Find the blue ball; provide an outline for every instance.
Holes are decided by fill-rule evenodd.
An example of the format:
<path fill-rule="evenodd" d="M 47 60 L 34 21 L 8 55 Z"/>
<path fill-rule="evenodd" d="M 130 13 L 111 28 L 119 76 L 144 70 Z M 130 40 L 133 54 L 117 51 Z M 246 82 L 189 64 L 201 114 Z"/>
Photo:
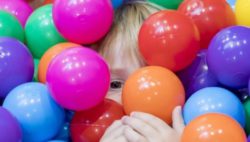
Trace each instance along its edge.
<path fill-rule="evenodd" d="M 123 0 L 112 0 L 112 4 L 114 9 L 116 9 L 120 7 L 120 5 L 121 7 L 124 2 Z"/>
<path fill-rule="evenodd" d="M 208 113 L 221 113 L 230 116 L 240 123 L 243 128 L 244 128 L 245 124 L 245 115 L 244 108 L 240 100 L 231 92 L 225 89 L 217 87 L 208 87 L 198 91 L 195 93 L 189 98 L 184 106 L 183 114 L 185 123 L 188 124 L 194 119 L 199 116 Z"/>
<path fill-rule="evenodd" d="M 232 8 L 233 9 L 235 9 L 236 0 L 227 0 L 227 1 Z"/>
<path fill-rule="evenodd" d="M 42 141 L 46 141 L 54 137 L 62 126 L 65 119 L 65 114 L 64 110 L 57 104 L 55 102 L 51 97 L 47 87 L 43 84 L 39 83 L 25 83 L 15 88 L 9 93 L 4 101 L 3 106 L 5 108 L 11 112 L 13 116 L 15 116 L 21 126 L 23 135 L 23 141 L 26 142 Z"/>

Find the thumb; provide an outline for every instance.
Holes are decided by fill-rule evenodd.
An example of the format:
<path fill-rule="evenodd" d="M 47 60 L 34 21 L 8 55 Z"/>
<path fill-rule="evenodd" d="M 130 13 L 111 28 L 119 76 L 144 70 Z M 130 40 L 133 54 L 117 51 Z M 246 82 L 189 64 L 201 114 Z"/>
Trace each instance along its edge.
<path fill-rule="evenodd" d="M 181 106 L 177 106 L 173 111 L 172 117 L 173 123 L 173 128 L 176 132 L 177 130 L 177 133 L 181 135 L 185 127 L 184 121 L 183 119 Z"/>

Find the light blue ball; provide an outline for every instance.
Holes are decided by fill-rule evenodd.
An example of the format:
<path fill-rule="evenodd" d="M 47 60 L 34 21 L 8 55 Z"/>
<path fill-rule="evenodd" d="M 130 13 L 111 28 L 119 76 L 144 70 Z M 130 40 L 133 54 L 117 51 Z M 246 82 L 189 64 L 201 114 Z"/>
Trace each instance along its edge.
<path fill-rule="evenodd" d="M 195 93 L 189 98 L 184 106 L 183 114 L 184 116 L 184 120 L 186 124 L 189 124 L 192 120 L 201 115 L 209 113 L 221 113 L 230 116 L 240 123 L 243 128 L 244 128 L 245 124 L 245 114 L 243 105 L 237 97 L 231 92 L 225 89 L 217 87 L 210 87 L 199 90 Z"/>
<path fill-rule="evenodd" d="M 235 9 L 236 0 L 227 0 L 227 1 L 232 8 L 233 9 Z"/>
<path fill-rule="evenodd" d="M 25 83 L 13 89 L 7 96 L 4 102 L 3 107 L 10 111 L 12 115 L 16 117 L 18 121 L 21 126 L 23 135 L 23 141 L 25 142 L 46 141 L 54 137 L 57 133 L 61 127 L 65 119 L 65 113 L 63 109 L 57 104 L 55 102 L 51 97 L 49 92 L 47 88 L 44 84 L 38 83 Z"/>

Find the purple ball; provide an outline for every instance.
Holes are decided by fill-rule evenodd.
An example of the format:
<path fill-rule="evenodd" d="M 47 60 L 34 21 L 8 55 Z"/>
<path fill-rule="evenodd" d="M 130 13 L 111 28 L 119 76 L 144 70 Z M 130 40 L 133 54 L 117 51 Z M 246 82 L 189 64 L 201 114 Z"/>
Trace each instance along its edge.
<path fill-rule="evenodd" d="M 249 59 L 250 55 L 250 28 L 245 27 L 241 26 L 234 26 L 225 29 L 221 31 L 214 37 L 209 46 L 208 51 L 208 56 L 207 58 L 209 67 L 216 77 L 220 83 L 226 86 L 231 88 L 238 89 L 247 87 L 249 78 L 250 76 L 250 63 Z"/>
<path fill-rule="evenodd" d="M 12 116 L 10 112 L 9 112 L 5 109 L 1 107 L 0 108 L 0 142 L 20 142 L 22 140 L 22 136 L 21 129 L 16 119 Z"/>
<path fill-rule="evenodd" d="M 198 53 L 196 58 L 191 65 L 187 68 L 178 73 L 178 75 L 182 82 L 185 88 L 186 94 L 186 99 L 188 99 L 192 94 L 201 89 L 207 87 L 212 87 L 219 86 L 219 84 L 215 77 L 211 72 L 207 65 L 207 59 L 206 61 L 207 54 L 207 50 L 203 50 Z"/>
<path fill-rule="evenodd" d="M 32 81 L 34 70 L 34 68 L 32 56 L 28 49 L 24 44 L 19 41 L 15 39 L 11 38 L 2 37 L 1 39 L 0 37 L 0 98 L 4 98 L 12 89 L 21 84 L 27 82 Z"/>
<path fill-rule="evenodd" d="M 250 142 L 250 136 L 248 136 L 247 142 Z"/>

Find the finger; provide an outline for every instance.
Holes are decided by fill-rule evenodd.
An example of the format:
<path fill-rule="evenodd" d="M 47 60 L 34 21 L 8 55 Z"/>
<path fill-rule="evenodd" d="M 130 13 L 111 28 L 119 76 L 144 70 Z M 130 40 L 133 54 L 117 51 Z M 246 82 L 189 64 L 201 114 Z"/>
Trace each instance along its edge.
<path fill-rule="evenodd" d="M 108 141 L 111 142 L 128 142 L 128 141 L 125 136 L 121 136 L 112 141 Z"/>
<path fill-rule="evenodd" d="M 129 127 L 124 130 L 124 134 L 126 138 L 129 142 L 144 142 L 147 140 L 137 132 L 132 129 Z"/>
<path fill-rule="evenodd" d="M 173 118 L 173 127 L 179 134 L 183 134 L 182 133 L 185 127 L 184 121 L 183 119 L 181 106 L 176 107 L 173 111 L 172 118 L 173 116 L 172 120 Z"/>
<path fill-rule="evenodd" d="M 121 126 L 115 129 L 114 128 L 112 132 L 111 130 L 108 134 L 103 134 L 105 135 L 101 138 L 101 142 L 108 142 L 112 141 L 117 138 L 123 135 L 123 133 L 124 129 L 128 127 L 128 126 L 121 125 Z"/>
<path fill-rule="evenodd" d="M 136 118 L 125 116 L 127 117 L 123 117 L 122 119 L 122 123 L 129 126 L 136 131 L 141 135 L 147 139 L 152 139 L 152 136 L 156 136 L 158 132 L 152 127 L 143 121 Z"/>
<path fill-rule="evenodd" d="M 159 132 L 163 132 L 161 131 L 166 132 L 164 131 L 169 130 L 173 129 L 162 120 L 159 118 L 157 118 L 157 117 L 147 113 L 139 112 L 133 112 L 131 115 L 131 117 L 133 117 L 141 120 L 148 124 L 152 127 Z"/>
<path fill-rule="evenodd" d="M 107 135 L 111 133 L 116 129 L 122 126 L 122 124 L 121 120 L 117 120 L 113 122 L 110 127 L 106 129 L 105 134 L 106 135 L 107 133 Z"/>

